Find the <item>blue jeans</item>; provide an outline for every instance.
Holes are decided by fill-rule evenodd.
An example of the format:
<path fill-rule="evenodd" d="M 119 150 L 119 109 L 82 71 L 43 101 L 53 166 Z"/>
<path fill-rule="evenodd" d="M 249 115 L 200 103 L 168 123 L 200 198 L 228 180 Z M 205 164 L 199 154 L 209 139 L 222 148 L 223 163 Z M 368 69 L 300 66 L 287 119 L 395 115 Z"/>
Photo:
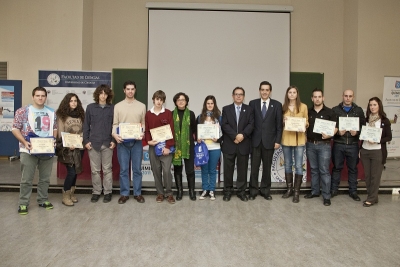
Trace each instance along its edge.
<path fill-rule="evenodd" d="M 294 157 L 295 169 L 295 174 L 299 175 L 303 175 L 303 157 L 305 146 L 286 146 L 282 145 L 283 155 L 284 153 L 284 159 L 285 173 L 289 174 L 293 173 L 293 159 Z"/>
<path fill-rule="evenodd" d="M 204 190 L 215 191 L 215 186 L 216 182 L 217 172 L 216 168 L 220 157 L 221 152 L 220 148 L 215 150 L 209 150 L 209 159 L 208 163 L 202 166 L 201 167 L 202 185 L 202 189 Z"/>
<path fill-rule="evenodd" d="M 348 174 L 349 194 L 357 193 L 357 180 L 358 172 L 357 165 L 359 161 L 358 152 L 359 154 L 359 147 L 357 143 L 348 145 L 335 142 L 333 146 L 332 153 L 332 159 L 334 166 L 332 172 L 331 191 L 337 191 L 340 183 L 341 177 L 341 172 L 344 166 L 344 162 L 346 159 L 346 163 L 348 170 Z"/>
<path fill-rule="evenodd" d="M 330 162 L 331 156 L 331 147 L 330 143 L 321 143 L 315 144 L 307 141 L 306 146 L 306 153 L 308 161 L 310 165 L 311 171 L 311 193 L 314 195 L 320 195 L 320 186 L 322 193 L 324 199 L 330 199 L 331 195 L 330 193 L 331 181 L 331 177 L 329 169 Z"/>
<path fill-rule="evenodd" d="M 141 140 L 137 140 L 128 142 L 117 144 L 117 154 L 120 167 L 120 175 L 119 179 L 120 187 L 120 195 L 125 196 L 129 196 L 130 190 L 129 163 L 131 162 L 131 165 L 133 177 L 133 192 L 134 196 L 141 195 L 142 181 L 142 175 L 141 168 L 143 149 Z"/>

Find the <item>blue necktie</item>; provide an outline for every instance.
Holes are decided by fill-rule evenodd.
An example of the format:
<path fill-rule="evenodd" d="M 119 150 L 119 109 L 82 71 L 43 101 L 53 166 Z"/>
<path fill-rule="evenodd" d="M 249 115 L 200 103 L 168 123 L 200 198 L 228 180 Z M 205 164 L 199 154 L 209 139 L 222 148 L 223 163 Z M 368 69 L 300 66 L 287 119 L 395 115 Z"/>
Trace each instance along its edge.
<path fill-rule="evenodd" d="M 238 125 L 240 114 L 240 108 L 238 105 L 236 108 L 236 115 L 237 123 Z"/>
<path fill-rule="evenodd" d="M 267 111 L 266 106 L 266 102 L 263 102 L 262 111 L 262 115 L 264 119 Z"/>

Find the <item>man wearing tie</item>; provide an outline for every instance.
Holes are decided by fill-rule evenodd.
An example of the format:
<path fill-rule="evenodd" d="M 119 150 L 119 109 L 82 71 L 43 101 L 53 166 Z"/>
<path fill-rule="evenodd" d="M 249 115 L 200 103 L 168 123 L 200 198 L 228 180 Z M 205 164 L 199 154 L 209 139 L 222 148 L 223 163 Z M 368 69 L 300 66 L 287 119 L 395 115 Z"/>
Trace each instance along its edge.
<path fill-rule="evenodd" d="M 259 188 L 258 178 L 259 176 L 259 171 L 261 160 L 263 165 L 261 182 L 260 187 L 260 195 L 264 197 L 267 200 L 273 200 L 270 194 L 271 184 L 271 167 L 274 151 L 280 147 L 282 132 L 282 105 L 279 101 L 274 100 L 269 97 L 272 90 L 272 85 L 267 81 L 260 82 L 259 91 L 261 98 L 250 101 L 249 106 L 253 108 L 254 112 L 254 129 L 252 135 L 251 173 L 249 186 L 250 188 L 249 200 L 254 200 L 258 194 Z"/>
<path fill-rule="evenodd" d="M 230 105 L 223 107 L 222 112 L 222 121 L 221 126 L 223 134 L 221 148 L 223 153 L 224 181 L 224 201 L 229 201 L 233 192 L 233 176 L 236 159 L 237 171 L 237 179 L 236 183 L 237 191 L 237 196 L 243 201 L 247 201 L 248 199 L 245 193 L 247 182 L 247 170 L 249 155 L 251 148 L 251 135 L 254 125 L 254 116 L 253 109 L 249 106 L 243 103 L 245 96 L 245 90 L 241 87 L 236 87 L 233 91 L 232 96 L 234 103 Z"/>

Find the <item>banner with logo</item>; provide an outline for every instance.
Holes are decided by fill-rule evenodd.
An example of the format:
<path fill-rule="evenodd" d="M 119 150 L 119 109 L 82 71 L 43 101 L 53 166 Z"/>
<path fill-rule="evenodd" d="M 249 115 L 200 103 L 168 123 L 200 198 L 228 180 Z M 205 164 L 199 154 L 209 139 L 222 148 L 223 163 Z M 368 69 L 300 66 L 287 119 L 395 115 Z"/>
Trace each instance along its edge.
<path fill-rule="evenodd" d="M 282 147 L 274 151 L 273 158 L 271 166 L 271 182 L 285 182 L 285 176 L 284 157 Z M 306 150 L 304 150 L 303 157 L 303 165 L 302 163 L 303 171 L 303 182 L 307 182 L 307 165 Z M 221 153 L 221 167 L 219 170 L 220 180 L 223 181 L 223 161 L 222 163 L 223 158 Z M 250 180 L 251 170 L 251 154 L 248 163 L 248 171 L 247 175 L 248 181 Z M 262 161 L 259 170 L 259 181 L 261 181 L 262 174 L 263 168 Z M 233 180 L 236 181 L 237 174 L 236 169 L 236 164 L 235 167 Z M 294 163 L 294 157 L 292 160 Z M 201 176 L 201 170 L 200 172 L 200 178 Z"/>
<path fill-rule="evenodd" d="M 382 101 L 384 110 L 388 117 L 391 123 L 392 133 L 392 141 L 387 144 L 388 157 L 400 157 L 400 122 L 398 122 L 398 118 L 400 115 L 400 77 L 384 77 L 384 86 L 383 97 Z"/>
<path fill-rule="evenodd" d="M 67 93 L 75 93 L 81 100 L 84 110 L 88 104 L 93 103 L 93 93 L 96 87 L 102 84 L 106 84 L 111 86 L 111 72 L 80 71 L 49 71 L 39 70 L 39 85 L 47 89 L 47 98 L 46 105 L 47 105 L 56 110 L 58 107 L 61 101 Z"/>

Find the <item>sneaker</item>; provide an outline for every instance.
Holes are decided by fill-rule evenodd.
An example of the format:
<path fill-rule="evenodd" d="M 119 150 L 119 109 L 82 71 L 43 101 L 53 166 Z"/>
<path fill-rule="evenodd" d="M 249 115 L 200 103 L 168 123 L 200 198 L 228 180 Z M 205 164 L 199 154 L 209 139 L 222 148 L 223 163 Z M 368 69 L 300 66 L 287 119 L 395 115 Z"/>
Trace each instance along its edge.
<path fill-rule="evenodd" d="M 43 202 L 45 203 L 39 204 L 39 206 L 45 208 L 47 210 L 53 209 L 53 205 L 48 201 Z"/>
<path fill-rule="evenodd" d="M 210 196 L 210 200 L 212 200 L 212 201 L 216 199 L 213 191 L 210 191 L 209 196 Z"/>
<path fill-rule="evenodd" d="M 93 194 L 91 198 L 91 202 L 94 203 L 95 203 L 99 200 L 100 196 L 101 195 Z"/>
<path fill-rule="evenodd" d="M 105 195 L 104 194 L 103 203 L 109 203 L 110 202 L 112 198 L 112 194 L 110 193 Z M 92 198 L 93 200 L 93 197 Z"/>
<path fill-rule="evenodd" d="M 199 198 L 200 200 L 204 200 L 207 195 L 207 190 L 204 190 Z"/>
<path fill-rule="evenodd" d="M 18 212 L 20 215 L 24 215 L 28 214 L 28 207 L 24 205 L 20 205 L 18 211 Z"/>

